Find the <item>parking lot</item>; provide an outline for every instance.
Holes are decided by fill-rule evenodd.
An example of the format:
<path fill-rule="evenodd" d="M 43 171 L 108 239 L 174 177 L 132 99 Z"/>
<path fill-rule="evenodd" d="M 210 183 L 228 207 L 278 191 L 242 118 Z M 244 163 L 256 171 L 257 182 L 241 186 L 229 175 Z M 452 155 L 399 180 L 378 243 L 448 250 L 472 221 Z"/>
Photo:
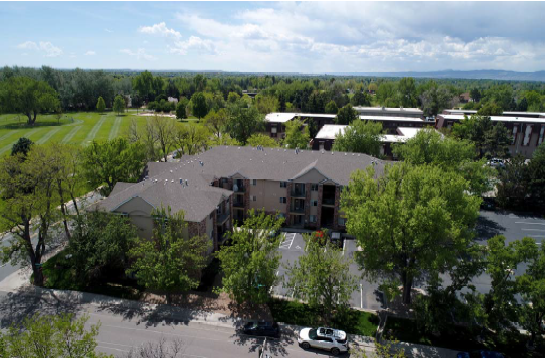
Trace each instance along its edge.
<path fill-rule="evenodd" d="M 545 219 L 534 216 L 496 211 L 481 211 L 477 225 L 477 241 L 484 245 L 488 239 L 498 234 L 504 235 L 507 243 L 520 239 L 526 236 L 534 239 L 539 246 L 545 241 Z M 274 294 L 289 298 L 293 296 L 293 288 L 284 288 L 282 281 L 286 280 L 285 265 L 294 263 L 304 252 L 305 245 L 302 233 L 293 233 L 287 229 L 279 249 L 282 255 L 281 265 L 277 273 L 281 280 L 280 284 L 273 288 Z M 358 288 L 352 293 L 350 304 L 353 307 L 374 310 L 378 310 L 382 308 L 381 300 L 377 291 L 379 285 L 361 278 L 361 272 L 355 262 L 350 267 L 350 272 L 358 277 Z M 490 290 L 491 281 L 489 276 L 485 273 L 478 277 L 474 278 L 473 283 L 479 292 L 486 293 Z M 357 247 L 355 240 L 345 239 L 343 245 L 343 255 L 352 259 Z M 519 274 L 527 268 L 523 263 L 514 273 Z M 425 287 L 425 283 L 415 283 L 415 287 Z M 444 284 L 448 285 L 449 279 L 445 277 Z"/>
<path fill-rule="evenodd" d="M 381 309 L 381 304 L 376 292 L 378 284 L 371 283 L 361 278 L 361 272 L 355 262 L 350 267 L 350 272 L 358 277 L 358 288 L 352 294 L 350 304 L 353 307 L 376 310 Z M 283 281 L 287 280 L 287 275 L 285 269 L 285 265 L 292 264 L 297 261 L 298 257 L 304 253 L 305 242 L 301 233 L 297 233 L 285 232 L 283 240 L 279 247 L 282 257 L 281 264 L 277 274 Z M 346 239 L 343 243 L 343 255 L 349 258 L 353 258 L 354 251 L 358 251 L 354 240 Z M 274 294 L 290 298 L 293 296 L 293 288 L 284 288 L 282 282 L 273 289 Z"/>

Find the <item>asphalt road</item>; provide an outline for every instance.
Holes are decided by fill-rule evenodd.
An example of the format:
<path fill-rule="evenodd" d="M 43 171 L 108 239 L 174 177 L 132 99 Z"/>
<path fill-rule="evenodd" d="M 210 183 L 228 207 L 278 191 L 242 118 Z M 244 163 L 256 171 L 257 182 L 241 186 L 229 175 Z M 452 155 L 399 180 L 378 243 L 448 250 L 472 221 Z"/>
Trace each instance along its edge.
<path fill-rule="evenodd" d="M 496 211 L 486 211 L 482 210 L 477 223 L 477 242 L 484 244 L 492 237 L 499 234 L 504 235 L 507 243 L 527 237 L 532 237 L 540 246 L 545 240 L 545 219 L 535 216 Z M 351 307 L 375 310 L 383 309 L 380 293 L 378 291 L 378 284 L 366 280 L 361 277 L 362 272 L 355 262 L 350 267 L 350 272 L 358 277 L 359 287 L 352 294 L 350 301 Z M 286 271 L 284 266 L 296 262 L 298 257 L 304 253 L 304 241 L 301 233 L 285 233 L 285 237 L 279 248 L 282 255 L 281 265 L 277 274 L 283 282 L 286 278 Z M 491 282 L 490 276 L 484 273 L 471 281 L 480 293 L 486 293 L 490 290 Z M 352 258 L 357 250 L 357 246 L 354 240 L 345 240 L 343 250 L 345 256 Z M 272 289 L 277 296 L 293 297 L 293 288 L 285 288 L 282 283 Z M 522 263 L 515 271 L 515 275 L 523 273 L 527 266 Z M 415 283 L 416 288 L 424 288 L 426 283 Z M 449 279 L 444 275 L 444 284 L 449 285 Z"/>
<path fill-rule="evenodd" d="M 158 343 L 161 338 L 165 338 L 168 346 L 175 339 L 181 339 L 182 345 L 181 357 L 258 357 L 258 351 L 265 338 L 242 335 L 232 326 L 220 326 L 212 324 L 198 323 L 179 318 L 175 320 L 168 316 L 168 308 L 164 307 L 162 311 L 154 310 L 149 311 L 112 305 L 106 305 L 98 303 L 82 304 L 71 302 L 66 303 L 56 298 L 40 298 L 28 295 L 8 293 L 0 291 L 0 323 L 3 328 L 18 322 L 23 318 L 37 312 L 43 314 L 74 313 L 78 315 L 89 314 L 88 325 L 101 323 L 97 339 L 98 351 L 118 357 L 126 357 L 131 348 L 135 348 L 145 343 Z M 329 353 L 321 351 L 310 350 L 306 351 L 300 348 L 294 335 L 284 333 L 280 340 L 267 340 L 269 350 L 273 357 L 328 357 Z"/>
<path fill-rule="evenodd" d="M 96 192 L 91 192 L 81 199 L 77 200 L 78 204 L 78 207 L 82 206 L 87 206 L 97 202 L 104 197 Z M 8 276 L 15 272 L 21 268 L 21 266 L 13 266 L 9 263 L 3 264 L 5 265 L 0 264 L 0 282 Z M 13 238 L 13 234 L 9 233 L 0 234 L 0 243 L 2 247 L 8 245 Z M 67 203 L 67 209 L 69 212 L 75 212 L 74 207 L 72 201 Z M 37 235 L 37 231 L 33 231 L 33 236 Z"/>

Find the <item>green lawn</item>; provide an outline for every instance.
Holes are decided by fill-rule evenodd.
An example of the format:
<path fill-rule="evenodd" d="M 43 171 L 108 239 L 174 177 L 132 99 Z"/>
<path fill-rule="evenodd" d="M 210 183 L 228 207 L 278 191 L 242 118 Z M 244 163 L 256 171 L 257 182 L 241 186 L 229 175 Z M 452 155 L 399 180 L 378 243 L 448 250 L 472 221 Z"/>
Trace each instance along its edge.
<path fill-rule="evenodd" d="M 54 115 L 38 115 L 35 125 L 30 127 L 26 125 L 26 115 L 8 114 L 0 115 L 0 156 L 9 153 L 13 144 L 21 137 L 26 137 L 39 144 L 51 142 L 66 143 L 86 146 L 93 140 L 109 140 L 121 136 L 126 136 L 132 120 L 136 120 L 138 126 L 144 125 L 148 117 L 136 116 L 136 111 L 132 110 L 119 116 L 112 112 L 101 114 L 94 112 L 88 112 L 66 113 L 59 122 Z M 182 123 L 196 122 L 196 118 L 190 118 Z"/>
<path fill-rule="evenodd" d="M 295 301 L 289 301 L 278 299 L 273 299 L 269 305 L 274 321 L 305 326 L 316 326 L 325 325 L 321 319 L 321 314 L 318 309 L 310 307 L 306 304 Z M 373 314 L 357 310 L 349 309 L 344 315 L 334 318 L 330 324 L 331 326 L 345 331 L 350 334 L 355 334 L 367 336 L 375 336 L 379 321 L 378 317 Z"/>

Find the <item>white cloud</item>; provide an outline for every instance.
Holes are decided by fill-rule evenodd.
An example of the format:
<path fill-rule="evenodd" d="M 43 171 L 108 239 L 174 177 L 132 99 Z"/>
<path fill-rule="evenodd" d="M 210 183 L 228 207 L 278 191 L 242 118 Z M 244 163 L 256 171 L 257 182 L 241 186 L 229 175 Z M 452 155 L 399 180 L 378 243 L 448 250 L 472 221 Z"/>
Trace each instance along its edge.
<path fill-rule="evenodd" d="M 88 51 L 84 53 L 86 54 L 83 55 L 88 56 L 92 56 L 96 55 L 96 52 L 91 50 Z"/>
<path fill-rule="evenodd" d="M 113 30 L 111 30 L 107 28 L 106 28 L 103 30 L 109 33 L 113 33 Z"/>
<path fill-rule="evenodd" d="M 168 46 L 170 53 L 173 53 L 182 55 L 186 55 L 189 50 L 194 50 L 200 53 L 215 54 L 216 52 L 215 44 L 210 40 L 204 40 L 199 37 L 191 36 L 188 40 L 184 41 L 175 41 L 173 46 Z"/>
<path fill-rule="evenodd" d="M 56 57 L 62 55 L 63 53 L 62 49 L 53 45 L 51 42 L 43 42 L 41 41 L 37 43 L 32 41 L 27 41 L 20 44 L 16 47 L 20 49 L 37 51 L 43 53 L 43 56 L 48 57 Z"/>
<path fill-rule="evenodd" d="M 120 52 L 126 54 L 130 56 L 135 57 L 139 60 L 143 59 L 148 61 L 152 61 L 157 59 L 156 57 L 150 54 L 148 54 L 144 48 L 138 48 L 135 52 L 129 49 L 121 49 Z"/>
<path fill-rule="evenodd" d="M 181 34 L 173 29 L 168 29 L 165 22 L 160 22 L 162 23 L 155 24 L 151 26 L 141 26 L 138 30 L 139 32 L 147 34 L 160 35 L 167 37 L 171 37 L 177 39 L 181 38 Z"/>

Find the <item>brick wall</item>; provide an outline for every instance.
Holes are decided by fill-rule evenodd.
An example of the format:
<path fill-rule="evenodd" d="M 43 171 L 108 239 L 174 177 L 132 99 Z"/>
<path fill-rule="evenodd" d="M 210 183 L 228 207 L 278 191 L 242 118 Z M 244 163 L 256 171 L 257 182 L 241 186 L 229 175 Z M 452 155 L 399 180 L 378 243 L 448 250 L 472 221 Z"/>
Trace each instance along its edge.
<path fill-rule="evenodd" d="M 291 203 L 292 199 L 291 195 L 292 189 L 292 182 L 287 182 L 286 185 L 286 214 L 285 225 L 287 226 L 291 226 L 292 222 L 291 221 L 291 217 L 290 213 L 291 209 Z"/>
<path fill-rule="evenodd" d="M 250 208 L 250 179 L 243 179 L 244 195 L 243 194 L 244 213 L 244 217 L 242 218 L 246 219 L 248 212 Z"/>
<path fill-rule="evenodd" d="M 342 227 L 339 227 L 338 222 L 339 215 L 340 197 L 340 187 L 338 186 L 336 186 L 335 191 L 335 204 L 334 211 L 333 228 L 336 230 L 338 230 Z"/>
<path fill-rule="evenodd" d="M 305 217 L 304 219 L 305 227 L 314 227 L 314 224 L 310 222 L 310 218 L 311 198 L 311 183 L 306 183 L 305 186 L 305 191 L 306 189 L 305 196 Z"/>
<path fill-rule="evenodd" d="M 318 189 L 318 200 L 317 219 L 316 228 L 321 228 L 321 217 L 323 197 L 323 185 L 321 184 L 319 184 Z"/>
<path fill-rule="evenodd" d="M 203 221 L 199 222 L 188 222 L 188 233 L 189 237 L 193 237 L 198 235 L 202 235 L 206 234 L 206 217 Z"/>

